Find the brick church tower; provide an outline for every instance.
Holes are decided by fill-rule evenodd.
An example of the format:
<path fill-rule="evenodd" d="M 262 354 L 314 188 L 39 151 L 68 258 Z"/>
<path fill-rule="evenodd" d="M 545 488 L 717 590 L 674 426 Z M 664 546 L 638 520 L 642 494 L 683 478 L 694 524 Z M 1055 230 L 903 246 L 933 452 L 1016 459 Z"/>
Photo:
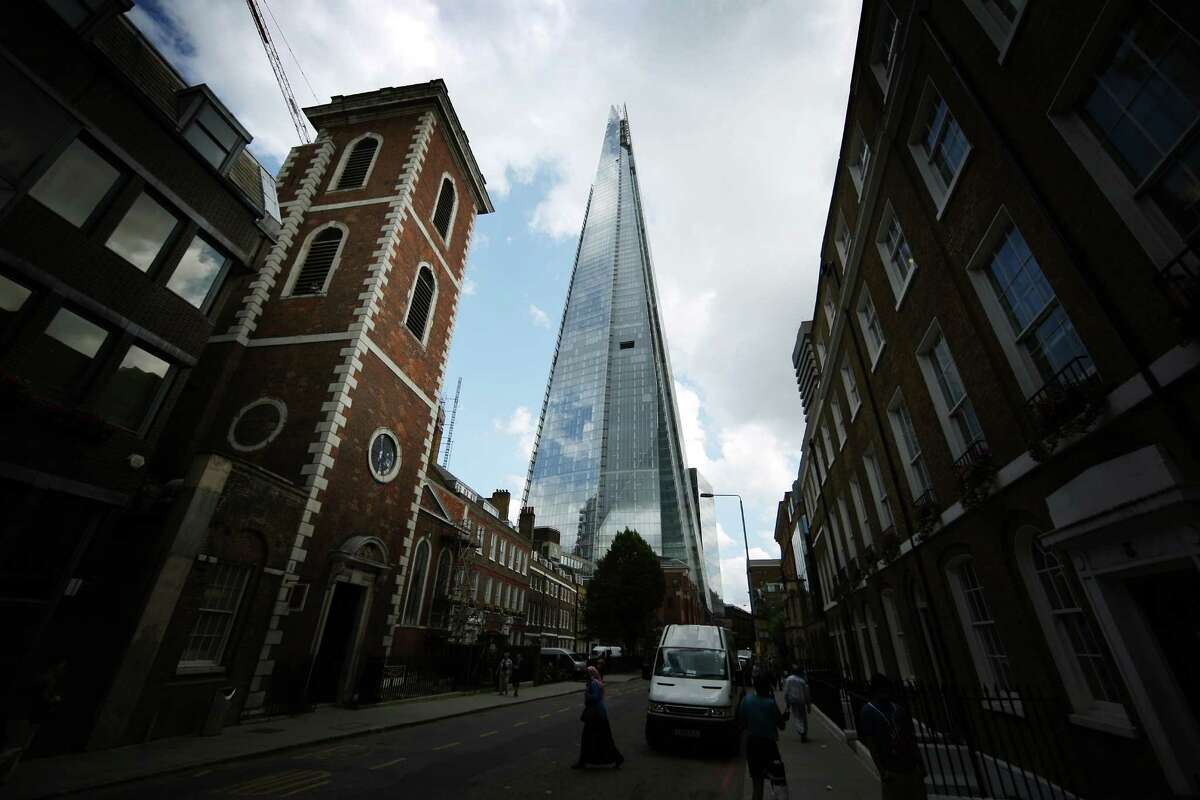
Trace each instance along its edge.
<path fill-rule="evenodd" d="M 189 421 L 174 431 L 181 453 L 189 453 L 188 476 L 176 502 L 167 558 L 103 715 L 95 745 L 144 735 L 152 723 L 155 737 L 193 726 L 180 711 L 178 721 L 137 722 L 151 708 L 197 707 L 213 697 L 202 677 L 220 671 L 223 683 L 241 689 L 227 718 L 290 707 L 300 702 L 350 702 L 364 673 L 383 663 L 390 651 L 437 415 L 438 403 L 475 217 L 494 210 L 443 81 L 343 96 L 304 111 L 318 133 L 315 143 L 292 149 L 276 178 L 283 229 L 258 269 L 226 303 L 192 385 Z"/>

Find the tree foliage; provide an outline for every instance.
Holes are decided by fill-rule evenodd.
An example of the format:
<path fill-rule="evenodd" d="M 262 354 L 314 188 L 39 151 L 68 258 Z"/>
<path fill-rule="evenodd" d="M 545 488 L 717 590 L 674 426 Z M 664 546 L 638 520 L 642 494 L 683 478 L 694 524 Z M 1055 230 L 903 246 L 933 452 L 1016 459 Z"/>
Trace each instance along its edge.
<path fill-rule="evenodd" d="M 606 555 L 598 562 L 595 573 L 587 586 L 587 599 L 585 609 L 585 624 L 590 636 L 595 638 L 621 641 L 625 654 L 633 654 L 638 641 L 644 638 L 653 626 L 654 613 L 665 597 L 666 581 L 657 555 L 646 541 L 636 532 L 627 528 L 616 536 Z"/>

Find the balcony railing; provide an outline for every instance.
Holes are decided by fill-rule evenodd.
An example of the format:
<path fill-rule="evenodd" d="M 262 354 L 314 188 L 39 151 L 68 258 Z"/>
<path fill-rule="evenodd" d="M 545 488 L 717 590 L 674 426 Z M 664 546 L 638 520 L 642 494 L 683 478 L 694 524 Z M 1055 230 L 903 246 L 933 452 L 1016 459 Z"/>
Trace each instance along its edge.
<path fill-rule="evenodd" d="M 1098 415 L 1103 389 L 1090 356 L 1079 356 L 1067 363 L 1035 393 L 1027 400 L 1026 407 L 1033 428 L 1035 440 L 1030 451 L 1039 461 L 1052 453 L 1061 439 L 1087 430 Z"/>
<path fill-rule="evenodd" d="M 1182 326 L 1184 334 L 1189 338 L 1195 338 L 1200 332 L 1200 260 L 1200 255 L 1197 251 L 1197 240 L 1193 240 L 1186 245 L 1181 252 L 1156 274 L 1156 282 L 1167 297 L 1175 316 Z"/>
<path fill-rule="evenodd" d="M 940 523 L 940 512 L 937 506 L 937 500 L 932 487 L 913 500 L 914 544 L 932 534 Z"/>
<path fill-rule="evenodd" d="M 981 437 L 972 442 L 953 464 L 961 486 L 961 500 L 964 507 L 973 507 L 979 504 L 989 495 L 995 479 L 997 469 L 992 453 L 985 440 Z"/>

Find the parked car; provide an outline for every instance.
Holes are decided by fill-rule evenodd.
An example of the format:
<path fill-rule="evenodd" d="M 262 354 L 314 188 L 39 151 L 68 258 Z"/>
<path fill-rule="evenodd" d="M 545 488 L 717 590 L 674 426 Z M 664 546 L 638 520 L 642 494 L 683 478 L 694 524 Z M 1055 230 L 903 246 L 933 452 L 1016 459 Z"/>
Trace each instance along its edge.
<path fill-rule="evenodd" d="M 542 648 L 540 652 L 543 666 L 543 673 L 553 680 L 583 680 L 586 676 L 587 663 L 566 649 L 560 648 Z"/>
<path fill-rule="evenodd" d="M 730 635 L 724 628 L 706 625 L 668 625 L 663 632 L 655 657 L 649 691 L 645 733 L 648 744 L 653 748 L 659 748 L 667 738 L 711 739 L 735 753 L 739 746 L 739 729 L 736 717 L 742 694 L 736 671 L 736 659 Z"/>

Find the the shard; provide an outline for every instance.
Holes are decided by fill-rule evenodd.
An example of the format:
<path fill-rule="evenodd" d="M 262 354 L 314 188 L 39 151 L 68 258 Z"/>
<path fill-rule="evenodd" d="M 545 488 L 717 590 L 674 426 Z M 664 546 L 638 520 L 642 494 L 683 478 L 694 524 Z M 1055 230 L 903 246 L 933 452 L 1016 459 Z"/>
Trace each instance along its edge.
<path fill-rule="evenodd" d="M 613 107 L 606 129 L 600 159 L 588 202 L 529 471 L 523 503 L 534 508 L 539 524 L 559 529 L 563 550 L 595 563 L 606 553 L 614 537 L 626 527 L 637 531 L 663 557 L 684 561 L 707 606 L 709 598 L 696 508 L 685 463 L 672 378 L 662 327 L 627 117 Z"/>

